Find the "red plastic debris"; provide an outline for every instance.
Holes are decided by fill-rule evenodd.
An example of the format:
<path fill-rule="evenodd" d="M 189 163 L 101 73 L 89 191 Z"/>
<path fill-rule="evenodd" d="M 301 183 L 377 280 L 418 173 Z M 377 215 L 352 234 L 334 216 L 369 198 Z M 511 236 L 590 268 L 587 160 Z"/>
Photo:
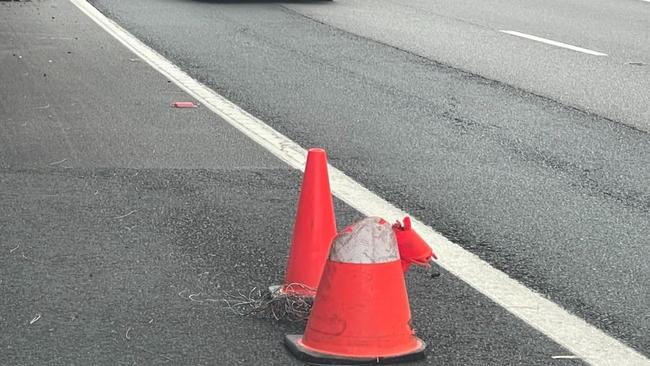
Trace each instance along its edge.
<path fill-rule="evenodd" d="M 426 266 L 431 259 L 437 259 L 436 255 L 428 244 L 420 237 L 418 233 L 413 230 L 411 226 L 411 220 L 408 216 L 403 219 L 403 226 L 398 220 L 393 226 L 393 230 L 395 234 L 401 259 L 403 271 L 406 272 L 411 264 Z"/>
<path fill-rule="evenodd" d="M 174 102 L 172 105 L 173 107 L 178 108 L 194 108 L 197 106 L 192 102 Z"/>

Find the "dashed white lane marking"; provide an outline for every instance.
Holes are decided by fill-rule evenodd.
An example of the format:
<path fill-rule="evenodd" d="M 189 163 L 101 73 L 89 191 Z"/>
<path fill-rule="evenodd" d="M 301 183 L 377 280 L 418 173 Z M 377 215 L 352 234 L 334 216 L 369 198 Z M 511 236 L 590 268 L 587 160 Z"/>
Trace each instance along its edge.
<path fill-rule="evenodd" d="M 515 31 L 507 30 L 500 30 L 500 32 L 532 40 L 562 48 L 569 49 L 575 51 L 597 56 L 607 56 L 607 54 L 600 52 L 568 44 L 544 38 Z"/>
<path fill-rule="evenodd" d="M 441 258 L 439 265 L 530 325 L 566 348 L 573 354 L 593 365 L 600 366 L 618 365 L 635 366 L 650 366 L 650 360 L 634 350 L 518 282 L 422 223 L 414 218 L 411 222 L 427 242 L 431 243 Z M 302 170 L 306 159 L 306 150 L 299 145 L 188 75 L 155 51 L 140 41 L 117 24 L 103 15 L 85 0 L 69 0 L 121 43 L 220 117 L 293 168 Z M 329 166 L 332 192 L 347 204 L 366 215 L 380 216 L 390 220 L 401 219 L 406 213 L 364 187 L 339 170 Z"/>

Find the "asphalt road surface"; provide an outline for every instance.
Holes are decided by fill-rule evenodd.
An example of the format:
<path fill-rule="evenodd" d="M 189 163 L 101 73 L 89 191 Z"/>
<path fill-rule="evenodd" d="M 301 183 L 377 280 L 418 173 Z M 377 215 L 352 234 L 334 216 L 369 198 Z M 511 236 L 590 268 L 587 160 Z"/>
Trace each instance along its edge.
<path fill-rule="evenodd" d="M 470 1 L 391 0 L 382 2 L 380 6 L 369 0 L 338 1 L 335 6 L 315 6 L 307 3 L 287 5 L 292 9 L 306 16 L 333 26 L 425 57 L 432 60 L 547 97 L 567 105 L 648 131 L 650 125 L 650 5 L 642 0 L 580 0 L 522 1 L 514 0 Z M 507 35 L 500 31 L 513 31 L 604 53 L 607 57 L 599 57 Z"/>
<path fill-rule="evenodd" d="M 585 16 L 548 5 L 544 17 L 519 17 L 525 6 L 501 2 L 489 13 L 457 3 L 442 3 L 425 28 L 417 26 L 428 18 L 425 2 L 390 2 L 380 8 L 353 1 L 291 3 L 171 0 L 93 1 L 99 9 L 194 76 L 303 146 L 325 146 L 334 166 L 512 276 L 644 354 L 650 355 L 650 274 L 645 256 L 650 239 L 650 147 L 648 136 L 648 67 L 616 63 L 624 58 L 648 61 L 647 34 L 620 20 L 610 20 L 612 39 L 598 44 L 607 35 L 566 38 L 576 25 Z M 284 364 L 295 362 L 279 345 L 284 332 L 300 332 L 301 325 L 241 317 L 207 299 L 223 298 L 232 290 L 280 282 L 300 176 L 205 109 L 171 109 L 169 103 L 189 97 L 135 57 L 64 0 L 0 3 L 0 252 L 0 323 L 6 331 L 0 337 L 2 364 L 162 363 L 179 364 Z M 578 360 L 551 357 L 571 354 L 447 273 L 432 281 L 424 271 L 415 271 L 408 278 L 417 333 L 431 344 L 426 363 L 451 365 L 580 364 Z M 609 53 L 600 58 L 495 32 L 491 28 L 525 32 Z M 490 60 L 482 70 L 451 57 L 452 39 L 438 33 L 437 27 L 464 29 L 463 61 L 476 54 Z M 606 2 L 584 6 L 594 12 L 625 11 L 640 25 L 647 24 L 647 4 L 627 2 L 619 8 Z M 610 98 L 597 92 L 607 77 L 631 89 Z M 337 218 L 341 227 L 360 215 L 337 201 Z M 551 34 L 535 32 L 558 22 L 553 11 L 575 20 Z M 491 50 L 475 29 L 507 44 Z M 428 33 L 435 42 L 426 42 L 410 35 Z M 596 92 L 581 93 L 577 85 L 596 87 Z M 525 11 L 539 15 L 540 3 Z M 611 90 L 627 89 L 610 82 Z M 591 71 L 574 74 L 583 65 Z"/>

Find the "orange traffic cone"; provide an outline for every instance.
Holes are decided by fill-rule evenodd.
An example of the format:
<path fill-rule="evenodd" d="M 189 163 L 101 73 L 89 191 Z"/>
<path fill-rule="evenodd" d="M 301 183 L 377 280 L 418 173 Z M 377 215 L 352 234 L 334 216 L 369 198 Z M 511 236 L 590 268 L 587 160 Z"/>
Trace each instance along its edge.
<path fill-rule="evenodd" d="M 336 234 L 336 227 L 335 218 L 327 168 L 327 158 L 325 150 L 317 148 L 312 148 L 308 152 L 305 170 L 297 210 L 291 247 L 285 277 L 285 285 L 279 290 L 283 294 L 306 296 L 314 296 L 320 280 L 329 252 L 332 239 Z"/>
<path fill-rule="evenodd" d="M 285 345 L 295 356 L 304 361 L 320 364 L 370 364 L 417 360 L 424 357 L 425 343 L 415 336 L 411 323 L 411 316 L 403 272 L 395 235 L 390 225 L 381 218 L 371 217 L 362 220 L 346 229 L 335 237 L 304 335 L 286 335 Z"/>

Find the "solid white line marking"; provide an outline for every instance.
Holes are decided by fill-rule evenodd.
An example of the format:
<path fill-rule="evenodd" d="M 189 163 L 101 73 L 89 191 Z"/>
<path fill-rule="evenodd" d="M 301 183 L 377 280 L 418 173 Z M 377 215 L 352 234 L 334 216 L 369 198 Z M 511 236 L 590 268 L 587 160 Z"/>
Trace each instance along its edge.
<path fill-rule="evenodd" d="M 515 31 L 505 30 L 500 30 L 500 32 L 540 42 L 563 48 L 569 49 L 575 51 L 597 56 L 607 56 L 607 54 L 596 51 L 590 50 L 585 48 L 579 47 L 556 41 Z"/>
<path fill-rule="evenodd" d="M 582 359 L 595 366 L 605 365 L 650 366 L 649 359 L 547 299 L 518 282 L 435 231 L 430 227 L 413 218 L 412 223 L 423 238 L 433 246 L 441 258 L 439 264 L 448 271 L 561 345 Z M 102 14 L 85 0 L 69 0 L 120 42 L 166 77 L 234 127 L 295 169 L 303 170 L 306 158 L 306 150 L 291 140 L 204 85 L 193 79 L 169 61 Z M 388 220 L 402 219 L 407 213 L 370 191 L 336 168 L 329 166 L 331 188 L 336 196 L 363 214 L 383 217 Z"/>

